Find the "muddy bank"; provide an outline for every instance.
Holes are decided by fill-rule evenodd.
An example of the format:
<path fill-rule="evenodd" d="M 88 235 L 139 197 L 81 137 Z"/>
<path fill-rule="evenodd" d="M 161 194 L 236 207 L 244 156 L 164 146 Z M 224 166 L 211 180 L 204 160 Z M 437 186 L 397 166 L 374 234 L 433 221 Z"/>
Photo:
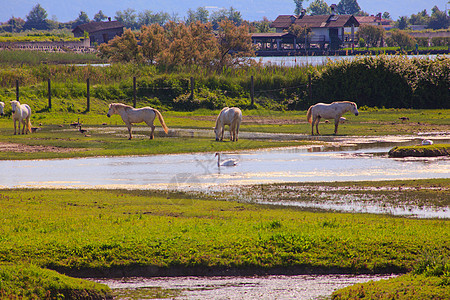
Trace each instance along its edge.
<path fill-rule="evenodd" d="M 438 145 L 434 146 L 426 146 L 404 147 L 399 146 L 395 147 L 388 152 L 389 157 L 399 158 L 410 157 L 431 157 L 450 156 L 450 145 Z"/>
<path fill-rule="evenodd" d="M 267 268 L 252 266 L 248 267 L 244 266 L 240 267 L 216 266 L 177 266 L 163 267 L 152 265 L 144 266 L 140 265 L 132 266 L 122 266 L 124 267 L 115 266 L 107 268 L 64 268 L 53 266 L 48 266 L 48 268 L 71 277 L 84 278 L 113 278 L 136 277 L 148 278 L 155 277 L 170 277 L 193 276 L 205 276 L 209 277 L 216 276 L 259 276 L 282 275 L 290 276 L 299 275 L 329 275 L 350 274 L 354 275 L 365 274 L 403 274 L 411 270 L 394 266 L 375 267 L 374 269 L 333 267 L 321 267 L 304 264 L 295 266 L 282 266 Z"/>

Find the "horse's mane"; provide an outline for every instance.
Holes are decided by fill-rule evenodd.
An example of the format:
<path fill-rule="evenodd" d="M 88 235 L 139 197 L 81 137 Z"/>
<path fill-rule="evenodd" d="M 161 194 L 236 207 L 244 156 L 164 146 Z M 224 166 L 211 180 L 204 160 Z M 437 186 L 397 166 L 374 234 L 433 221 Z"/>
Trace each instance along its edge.
<path fill-rule="evenodd" d="M 355 104 L 355 102 L 349 101 L 334 101 L 336 102 L 332 102 L 332 104 L 335 103 L 344 103 L 353 104 L 351 105 Z"/>
<path fill-rule="evenodd" d="M 114 105 L 112 106 L 123 108 L 127 110 L 130 109 L 132 109 L 132 107 L 128 105 L 121 103 L 111 103 L 111 105 Z"/>
<path fill-rule="evenodd" d="M 219 115 L 216 120 L 215 128 L 218 128 L 220 118 L 223 111 L 229 108 L 230 107 L 224 107 L 219 114 Z"/>

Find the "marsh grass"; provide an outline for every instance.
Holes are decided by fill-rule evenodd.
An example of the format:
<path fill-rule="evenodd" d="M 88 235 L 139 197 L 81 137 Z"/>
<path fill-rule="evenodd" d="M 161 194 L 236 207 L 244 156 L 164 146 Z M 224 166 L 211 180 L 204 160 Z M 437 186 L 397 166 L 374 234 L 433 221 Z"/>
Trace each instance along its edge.
<path fill-rule="evenodd" d="M 43 269 L 28 263 L 18 263 L 14 264 L 6 263 L 0 263 L 0 297 L 3 299 L 61 299 L 65 298 L 70 299 L 105 299 L 110 294 L 110 290 L 107 286 L 89 281 L 68 277 L 54 271 Z"/>
<path fill-rule="evenodd" d="M 0 246 L 0 256 L 3 262 L 29 262 L 37 265 L 70 273 L 78 270 L 95 271 L 108 275 L 108 270 L 156 266 L 163 269 L 182 267 L 187 268 L 251 268 L 263 270 L 282 268 L 286 271 L 307 272 L 313 270 L 330 272 L 404 272 L 413 269 L 422 252 L 439 253 L 448 257 L 449 241 L 448 220 L 419 220 L 367 214 L 311 213 L 288 208 L 280 208 L 233 202 L 202 199 L 181 194 L 160 193 L 148 191 L 102 190 L 1 190 L 0 195 L 0 212 L 3 217 L 0 222 L 3 231 Z"/>

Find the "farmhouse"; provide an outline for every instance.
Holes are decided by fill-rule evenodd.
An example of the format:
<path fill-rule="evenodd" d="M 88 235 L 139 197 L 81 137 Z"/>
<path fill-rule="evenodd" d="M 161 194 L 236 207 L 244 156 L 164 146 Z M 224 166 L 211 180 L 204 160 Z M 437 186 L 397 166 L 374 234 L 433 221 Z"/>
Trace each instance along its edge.
<path fill-rule="evenodd" d="M 300 15 L 279 15 L 270 26 L 271 28 L 275 28 L 277 33 L 287 32 L 292 25 L 297 25 L 303 27 L 307 27 L 311 29 L 307 42 L 310 44 L 316 44 L 322 49 L 327 47 L 336 48 L 345 43 L 350 45 L 354 42 L 355 36 L 355 28 L 359 27 L 359 23 L 353 15 L 336 15 L 333 9 L 331 15 L 306 15 L 304 9 Z M 349 34 L 345 33 L 349 30 Z"/>
<path fill-rule="evenodd" d="M 385 30 L 389 30 L 393 28 L 393 23 L 391 20 L 383 19 L 380 12 L 375 16 L 356 16 L 356 18 L 360 25 L 365 25 L 382 26 Z"/>
<path fill-rule="evenodd" d="M 73 29 L 72 31 L 75 37 L 83 37 L 86 31 L 89 35 L 91 45 L 105 43 L 112 39 L 116 36 L 121 36 L 123 33 L 123 29 L 124 25 L 119 21 L 109 21 L 105 22 L 92 22 L 80 25 Z"/>

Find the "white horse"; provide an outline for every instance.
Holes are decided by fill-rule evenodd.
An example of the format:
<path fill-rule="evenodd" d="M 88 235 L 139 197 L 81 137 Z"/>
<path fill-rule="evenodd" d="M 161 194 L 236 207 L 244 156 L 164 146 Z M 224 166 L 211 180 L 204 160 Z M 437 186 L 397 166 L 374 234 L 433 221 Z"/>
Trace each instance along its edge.
<path fill-rule="evenodd" d="M 4 102 L 1 102 L 0 100 L 0 115 L 4 115 L 4 106 L 5 106 Z"/>
<path fill-rule="evenodd" d="M 119 114 L 127 127 L 129 132 L 129 139 L 132 139 L 132 134 L 131 125 L 134 123 L 138 123 L 145 122 L 151 129 L 150 139 L 154 139 L 154 133 L 155 127 L 153 124 L 155 117 L 157 116 L 166 134 L 168 133 L 168 129 L 161 114 L 158 110 L 153 108 L 147 107 L 136 109 L 130 106 L 120 103 L 113 103 L 109 105 L 109 109 L 107 115 L 109 117 L 114 114 Z"/>
<path fill-rule="evenodd" d="M 314 135 L 314 125 L 316 125 L 317 134 L 319 134 L 318 126 L 321 118 L 326 119 L 334 119 L 335 123 L 335 129 L 334 134 L 338 134 L 337 133 L 339 122 L 341 117 L 344 113 L 349 111 L 353 113 L 357 116 L 359 114 L 356 103 L 348 101 L 341 101 L 337 102 L 334 102 L 330 104 L 319 103 L 309 107 L 307 114 L 307 118 L 308 122 L 312 124 L 312 130 L 311 134 Z"/>
<path fill-rule="evenodd" d="M 18 132 L 20 135 L 20 124 L 22 123 L 23 127 L 22 128 L 22 134 L 27 134 L 29 131 L 31 134 L 31 123 L 30 119 L 31 115 L 31 109 L 29 105 L 25 104 L 20 104 L 20 102 L 15 100 L 13 100 L 12 102 L 11 100 L 12 112 L 12 116 L 14 123 L 14 134 L 16 134 L 17 133 L 16 128 L 16 123 L 18 120 Z"/>
<path fill-rule="evenodd" d="M 238 141 L 238 137 L 240 125 L 242 120 L 242 113 L 240 109 L 236 107 L 225 107 L 219 114 L 216 120 L 216 124 L 214 130 L 216 138 L 216 141 L 223 140 L 224 133 L 224 129 L 225 125 L 229 126 L 230 133 L 230 137 L 231 141 Z"/>

